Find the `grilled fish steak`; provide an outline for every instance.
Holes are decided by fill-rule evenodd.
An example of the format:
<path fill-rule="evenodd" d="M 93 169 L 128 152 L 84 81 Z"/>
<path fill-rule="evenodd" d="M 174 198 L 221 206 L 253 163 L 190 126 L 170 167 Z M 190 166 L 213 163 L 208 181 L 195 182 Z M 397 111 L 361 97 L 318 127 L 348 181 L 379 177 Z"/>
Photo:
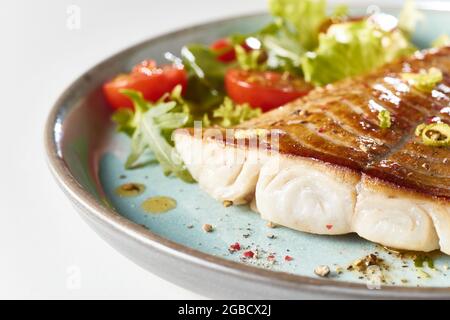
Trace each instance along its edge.
<path fill-rule="evenodd" d="M 240 125 L 240 131 L 271 130 L 279 133 L 276 148 L 274 142 L 267 140 L 255 147 L 245 138 L 226 139 L 223 135 L 195 135 L 193 130 L 178 130 L 175 134 L 176 148 L 200 187 L 219 201 L 232 201 L 236 204 L 248 203 L 266 220 L 304 232 L 333 235 L 355 232 L 365 239 L 398 249 L 425 251 L 440 250 L 450 255 L 450 148 L 426 146 L 414 133 L 416 126 L 437 118 L 446 123 L 450 123 L 450 47 L 417 52 L 413 56 L 388 65 L 368 75 L 345 80 L 314 90 L 305 97 Z M 418 71 L 432 67 L 440 69 L 445 79 L 429 93 L 420 91 L 403 79 L 402 73 Z M 391 113 L 392 127 L 385 129 L 380 128 L 378 114 L 385 109 Z"/>

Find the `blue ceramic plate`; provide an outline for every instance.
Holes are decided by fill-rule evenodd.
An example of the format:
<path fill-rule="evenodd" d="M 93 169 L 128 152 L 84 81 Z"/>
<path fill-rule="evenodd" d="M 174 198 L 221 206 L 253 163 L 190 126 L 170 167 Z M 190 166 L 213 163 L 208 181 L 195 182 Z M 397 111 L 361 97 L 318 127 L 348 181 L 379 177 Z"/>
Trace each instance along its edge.
<path fill-rule="evenodd" d="M 400 256 L 354 235 L 333 237 L 311 235 L 279 227 L 272 229 L 246 206 L 225 207 L 202 192 L 196 184 L 187 184 L 173 178 L 165 177 L 158 166 L 152 165 L 128 171 L 123 168 L 129 148 L 129 139 L 114 132 L 109 113 L 99 89 L 102 83 L 119 72 L 128 70 L 140 60 L 150 57 L 162 57 L 165 51 L 177 53 L 184 44 L 195 42 L 207 43 L 233 32 L 244 32 L 256 30 L 268 21 L 267 15 L 252 15 L 201 25 L 144 42 L 120 53 L 94 67 L 71 85 L 58 101 L 49 118 L 46 134 L 46 145 L 50 166 L 58 181 L 88 223 L 104 238 L 122 253 L 149 270 L 169 280 L 211 297 L 256 298 L 306 298 L 383 297 L 450 298 L 450 257 L 437 254 Z M 414 39 L 417 45 L 425 47 L 441 33 L 450 33 L 450 9 L 448 5 L 434 3 L 422 6 L 426 20 L 420 24 Z M 176 200 L 177 207 L 163 214 L 148 214 L 140 207 L 144 200 L 154 196 L 168 196 Z M 349 265 L 371 253 L 384 260 L 382 267 L 363 272 L 346 270 Z M 136 197 L 120 197 L 115 190 L 120 186 L 131 182 L 145 185 L 145 191 Z M 327 265 L 332 271 L 326 279 L 313 274 L 317 265 Z M 244 259 L 243 254 L 247 249 L 258 253 L 258 259 Z M 201 229 L 205 223 L 214 226 L 214 232 L 206 233 Z M 229 246 L 238 241 L 241 251 L 230 252 Z M 422 267 L 415 266 L 421 258 L 426 260 Z M 385 9 L 389 13 L 398 14 L 394 9 Z M 352 8 L 361 13 L 365 8 Z M 434 266 L 427 264 L 432 259 Z"/>

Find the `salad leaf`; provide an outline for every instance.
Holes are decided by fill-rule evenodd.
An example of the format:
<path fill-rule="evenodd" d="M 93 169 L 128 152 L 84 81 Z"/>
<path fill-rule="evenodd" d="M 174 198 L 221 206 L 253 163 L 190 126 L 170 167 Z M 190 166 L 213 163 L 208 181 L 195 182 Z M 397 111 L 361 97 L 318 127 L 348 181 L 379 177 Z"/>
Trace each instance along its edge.
<path fill-rule="evenodd" d="M 211 111 L 219 105 L 223 101 L 224 95 L 224 80 L 226 69 L 226 65 L 217 60 L 216 55 L 211 49 L 203 45 L 197 44 L 193 44 L 183 48 L 181 52 L 184 65 L 188 72 L 188 89 L 185 98 L 194 104 L 193 112 L 197 114 L 202 114 Z"/>
<path fill-rule="evenodd" d="M 394 29 L 387 31 L 382 28 L 372 19 L 365 19 L 365 20 L 335 24 L 330 27 L 326 33 L 319 34 L 319 46 L 316 51 L 307 53 L 303 58 L 302 62 L 302 66 L 306 81 L 311 82 L 316 85 L 324 85 L 348 77 L 365 73 L 370 71 L 401 56 L 409 54 L 415 49 L 399 29 Z"/>
<path fill-rule="evenodd" d="M 265 63 L 264 62 L 265 58 L 264 56 L 264 52 L 260 50 L 252 50 L 248 52 L 240 45 L 235 45 L 235 49 L 237 61 L 240 68 L 247 71 L 250 70 L 258 70 L 262 71 L 266 69 Z"/>
<path fill-rule="evenodd" d="M 224 101 L 220 107 L 214 110 L 212 118 L 207 120 L 208 125 L 218 125 L 222 127 L 227 128 L 232 127 L 238 125 L 243 122 L 251 119 L 257 117 L 262 114 L 261 109 L 257 108 L 253 108 L 248 104 L 235 104 L 230 98 L 226 97 Z"/>
<path fill-rule="evenodd" d="M 145 114 L 132 138 L 132 147 L 136 146 L 128 159 L 132 158 L 136 151 L 138 155 L 142 154 L 142 150 L 146 148 L 150 149 L 155 157 L 158 161 L 166 175 L 173 174 L 178 177 L 187 182 L 192 182 L 193 180 L 183 163 L 180 157 L 173 147 L 167 141 L 161 134 L 162 129 L 182 127 L 187 118 L 183 114 L 171 114 L 167 113 L 176 106 L 176 102 L 158 104 Z M 164 122 L 160 120 L 162 116 L 165 116 Z M 166 127 L 162 126 L 163 123 Z"/>
<path fill-rule="evenodd" d="M 116 127 L 118 132 L 122 132 L 131 137 L 133 135 L 135 128 L 133 124 L 133 120 L 134 114 L 132 110 L 127 108 L 123 108 L 118 110 L 114 113 L 112 117 L 112 121 L 116 123 L 118 127 Z"/>
<path fill-rule="evenodd" d="M 275 22 L 265 27 L 257 36 L 260 40 L 263 48 L 267 54 L 267 65 L 270 69 L 284 72 L 287 71 L 293 74 L 301 74 L 301 56 L 305 53 L 305 49 L 303 48 L 298 40 L 297 34 L 290 31 L 279 18 Z"/>
<path fill-rule="evenodd" d="M 307 50 L 313 50 L 317 45 L 319 30 L 322 24 L 327 19 L 326 10 L 326 0 L 269 0 L 269 9 L 272 14 L 273 15 L 282 19 L 293 28 L 298 35 L 298 40 L 301 46 Z"/>
<path fill-rule="evenodd" d="M 188 122 L 189 114 L 182 112 L 172 112 L 177 106 L 177 102 L 173 101 L 167 102 L 160 101 L 155 104 L 151 104 L 144 99 L 142 93 L 132 90 L 124 89 L 121 92 L 132 100 L 135 110 L 132 118 L 125 117 L 121 109 L 112 117 L 119 122 L 119 128 L 124 125 L 128 128 L 133 128 L 131 144 L 131 152 L 125 164 L 126 168 L 132 168 L 147 150 L 151 151 L 156 160 L 158 161 L 166 175 L 173 174 L 178 177 L 187 182 L 194 181 L 185 167 L 180 157 L 172 145 L 170 140 L 164 134 L 164 130 L 171 130 L 182 127 Z"/>

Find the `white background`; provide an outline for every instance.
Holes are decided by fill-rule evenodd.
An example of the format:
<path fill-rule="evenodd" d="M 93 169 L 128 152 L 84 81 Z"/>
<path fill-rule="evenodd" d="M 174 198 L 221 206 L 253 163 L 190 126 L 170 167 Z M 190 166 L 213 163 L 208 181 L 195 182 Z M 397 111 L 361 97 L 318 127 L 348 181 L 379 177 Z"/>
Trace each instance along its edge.
<path fill-rule="evenodd" d="M 160 279 L 143 270 L 117 253 L 84 224 L 54 182 L 45 164 L 43 146 L 43 126 L 50 107 L 60 93 L 74 78 L 94 64 L 113 53 L 130 45 L 155 35 L 200 22 L 222 17 L 265 9 L 266 0 L 94 0 L 49 0 L 9 1 L 1 0 L 0 5 L 0 220 L 0 298 L 157 298 L 188 299 L 201 297 Z M 67 8 L 71 3 L 81 7 L 81 30 L 71 30 L 66 27 Z M 70 272 L 78 270 L 81 276 L 80 288 L 75 290 L 67 286 Z"/>
<path fill-rule="evenodd" d="M 78 75 L 96 63 L 117 51 L 149 37 L 199 22 L 265 8 L 265 0 L 195 0 L 145 1 L 129 0 L 125 1 L 109 0 L 55 0 L 5 1 L 0 2 L 0 91 L 3 96 L 0 101 L 0 298 L 161 298 L 184 299 L 200 297 L 156 277 L 137 266 L 119 254 L 101 239 L 82 221 L 54 182 L 45 163 L 43 147 L 43 126 L 51 105 L 64 88 Z M 81 7 L 81 29 L 71 31 L 66 26 L 66 9 L 71 3 Z M 77 291 L 67 288 L 72 265 L 78 267 L 81 273 L 81 287 Z"/>

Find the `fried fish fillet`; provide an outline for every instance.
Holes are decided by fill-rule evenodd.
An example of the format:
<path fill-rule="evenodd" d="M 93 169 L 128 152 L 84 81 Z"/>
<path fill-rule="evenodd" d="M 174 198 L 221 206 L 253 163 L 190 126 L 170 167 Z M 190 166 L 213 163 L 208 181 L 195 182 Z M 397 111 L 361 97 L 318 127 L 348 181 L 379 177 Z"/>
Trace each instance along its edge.
<path fill-rule="evenodd" d="M 318 234 L 336 235 L 355 232 L 363 238 L 393 248 L 422 251 L 440 250 L 450 255 L 450 147 L 427 147 L 414 133 L 417 126 L 432 119 L 450 123 L 450 47 L 417 52 L 413 56 L 388 65 L 368 75 L 345 80 L 314 90 L 305 97 L 240 125 L 238 132 L 278 132 L 277 141 L 258 139 L 258 144 L 251 144 L 252 138 L 234 135 L 232 139 L 227 138 L 224 131 L 218 129 L 216 134 L 195 134 L 195 130 L 180 130 L 175 133 L 176 148 L 191 173 L 203 190 L 219 201 L 232 201 L 236 204 L 250 203 L 263 219 L 300 231 Z M 439 68 L 445 77 L 430 93 L 419 91 L 402 78 L 402 73 L 416 72 L 433 67 Z M 378 115 L 381 110 L 389 110 L 393 125 L 387 129 L 380 129 Z"/>

